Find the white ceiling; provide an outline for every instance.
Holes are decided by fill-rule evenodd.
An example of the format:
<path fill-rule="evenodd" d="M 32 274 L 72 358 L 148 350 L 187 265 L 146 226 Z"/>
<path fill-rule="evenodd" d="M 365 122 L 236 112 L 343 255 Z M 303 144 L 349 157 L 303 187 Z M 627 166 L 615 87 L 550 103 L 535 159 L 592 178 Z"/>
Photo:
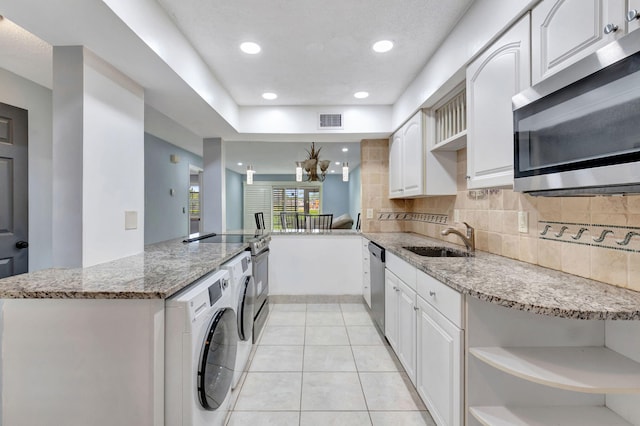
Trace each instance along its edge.
<path fill-rule="evenodd" d="M 294 161 L 302 159 L 310 141 L 320 142 L 327 159 L 344 161 L 339 150 L 346 142 L 389 135 L 382 130 L 370 130 L 373 123 L 384 129 L 390 125 L 383 120 L 368 121 L 367 130 L 344 132 L 239 132 L 196 87 L 219 83 L 231 96 L 230 101 L 255 113 L 262 106 L 273 106 L 282 110 L 267 110 L 277 114 L 288 114 L 284 108 L 306 109 L 315 118 L 313 106 L 330 105 L 334 107 L 367 108 L 390 108 L 420 71 L 445 37 L 474 0 L 326 0 L 319 2 L 288 0 L 134 0 L 95 0 L 79 2 L 75 0 L 22 0 L 18 2 L 0 1 L 0 12 L 16 18 L 28 31 L 8 19 L 0 19 L 0 66 L 48 88 L 52 88 L 52 45 L 84 45 L 143 86 L 148 104 L 193 133 L 195 139 L 218 136 L 233 142 L 227 144 L 227 165 L 251 162 L 259 173 L 290 173 Z M 151 43 L 150 34 L 157 34 L 167 34 L 166 42 L 173 42 L 184 35 L 186 44 L 175 54 L 179 61 L 171 63 Z M 372 52 L 371 45 L 379 39 L 391 39 L 396 45 L 391 52 L 384 54 Z M 262 52 L 253 57 L 238 50 L 243 40 L 261 43 Z M 203 154 L 201 145 L 171 141 L 198 155 Z M 359 161 L 359 148 L 354 144 L 347 159 L 353 168 Z M 265 102 L 260 95 L 265 91 L 278 92 L 279 99 Z M 353 93 L 362 90 L 370 92 L 371 96 L 363 100 L 354 99 Z M 203 60 L 204 72 L 210 74 L 212 83 L 194 61 L 199 55 Z M 300 122 L 295 114 L 290 116 L 291 123 Z"/>
<path fill-rule="evenodd" d="M 289 0 L 219 0 L 213 1 L 191 0 L 157 0 L 192 44 L 239 105 L 389 105 L 394 103 L 418 73 L 473 0 L 333 0 L 311 1 Z M 393 40 L 395 48 L 384 55 L 371 50 L 372 43 L 382 39 Z M 261 45 L 262 51 L 256 55 L 246 55 L 238 48 L 243 41 L 253 41 Z M 275 92 L 280 96 L 274 101 L 265 101 L 260 96 L 265 91 Z M 352 94 L 358 91 L 369 91 L 368 99 L 356 100 Z"/>

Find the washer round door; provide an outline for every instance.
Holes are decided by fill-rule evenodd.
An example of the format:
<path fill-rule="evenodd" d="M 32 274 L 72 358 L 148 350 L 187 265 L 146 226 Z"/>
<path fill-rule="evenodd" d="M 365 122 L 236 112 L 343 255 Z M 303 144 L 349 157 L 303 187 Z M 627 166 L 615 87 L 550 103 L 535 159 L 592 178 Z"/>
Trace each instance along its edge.
<path fill-rule="evenodd" d="M 239 297 L 237 310 L 238 314 L 238 332 L 239 338 L 243 341 L 251 340 L 252 336 L 254 314 L 255 296 L 255 284 L 252 276 L 246 276 L 241 284 L 241 289 Z"/>
<path fill-rule="evenodd" d="M 230 389 L 233 378 L 236 359 L 238 336 L 236 325 L 237 321 L 235 312 L 228 307 L 217 311 L 213 316 L 208 326 L 208 330 L 203 343 L 198 370 L 197 380 L 199 401 L 203 408 L 210 411 L 214 411 L 222 404 Z"/>

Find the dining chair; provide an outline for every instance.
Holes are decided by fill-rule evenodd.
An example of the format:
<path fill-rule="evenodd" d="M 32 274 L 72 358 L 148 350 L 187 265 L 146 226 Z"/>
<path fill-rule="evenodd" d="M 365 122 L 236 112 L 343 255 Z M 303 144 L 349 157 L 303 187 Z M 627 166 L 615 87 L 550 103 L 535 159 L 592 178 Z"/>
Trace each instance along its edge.
<path fill-rule="evenodd" d="M 262 230 L 266 229 L 265 228 L 264 216 L 263 212 L 258 212 L 254 214 L 254 216 L 255 220 L 257 229 Z"/>
<path fill-rule="evenodd" d="M 304 215 L 299 215 L 299 221 L 303 225 L 302 229 L 309 230 L 331 230 L 333 219 L 333 214 L 320 214 L 316 215 L 306 214 Z M 305 220 L 300 221 L 301 216 Z"/>
<path fill-rule="evenodd" d="M 288 231 L 293 230 L 298 230 L 299 228 L 298 214 L 294 212 L 280 212 L 280 221 L 282 230 Z"/>
<path fill-rule="evenodd" d="M 357 217 L 356 228 L 354 229 L 358 230 L 361 230 L 361 213 L 358 213 Z"/>

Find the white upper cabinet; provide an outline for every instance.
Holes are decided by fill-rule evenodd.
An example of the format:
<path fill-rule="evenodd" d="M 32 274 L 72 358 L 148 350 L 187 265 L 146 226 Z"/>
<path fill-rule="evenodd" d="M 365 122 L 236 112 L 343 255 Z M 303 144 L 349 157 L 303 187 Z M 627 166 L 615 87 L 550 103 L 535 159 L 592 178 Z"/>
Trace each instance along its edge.
<path fill-rule="evenodd" d="M 466 73 L 467 77 L 467 162 L 468 188 L 508 187 L 513 185 L 513 122 L 511 97 L 530 86 L 530 19 L 528 13 L 468 66 Z"/>
<path fill-rule="evenodd" d="M 639 0 L 633 0 L 627 5 L 625 0 L 543 0 L 532 11 L 532 83 L 535 84 L 611 42 L 625 34 L 627 10 L 635 8 L 640 12 Z M 638 20 L 634 19 L 628 24 L 630 29 L 638 26 Z"/>
<path fill-rule="evenodd" d="M 389 163 L 389 198 L 410 198 L 433 195 L 456 195 L 456 161 L 455 152 L 433 153 L 426 150 L 426 120 L 424 111 L 419 111 L 414 115 L 390 138 Z"/>

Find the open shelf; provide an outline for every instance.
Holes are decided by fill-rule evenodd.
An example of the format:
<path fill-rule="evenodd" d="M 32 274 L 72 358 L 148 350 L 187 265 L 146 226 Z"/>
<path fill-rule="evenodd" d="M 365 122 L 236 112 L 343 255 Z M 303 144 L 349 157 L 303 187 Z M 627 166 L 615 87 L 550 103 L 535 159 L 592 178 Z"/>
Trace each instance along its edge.
<path fill-rule="evenodd" d="M 529 381 L 557 388 L 573 391 L 588 393 L 632 394 L 640 393 L 640 364 L 620 354 L 605 347 L 476 347 L 468 349 L 471 354 L 482 361 L 502 371 Z"/>
<path fill-rule="evenodd" d="M 456 151 L 466 147 L 467 133 L 467 129 L 460 132 L 438 143 L 431 148 L 431 151 L 439 151 L 443 152 L 452 151 Z"/>
<path fill-rule="evenodd" d="M 585 406 L 535 407 L 519 407 L 485 406 L 483 407 L 470 407 L 469 411 L 480 423 L 486 426 L 518 426 L 522 425 L 535 426 L 559 425 L 568 426 L 631 426 L 633 425 L 606 407 Z"/>

